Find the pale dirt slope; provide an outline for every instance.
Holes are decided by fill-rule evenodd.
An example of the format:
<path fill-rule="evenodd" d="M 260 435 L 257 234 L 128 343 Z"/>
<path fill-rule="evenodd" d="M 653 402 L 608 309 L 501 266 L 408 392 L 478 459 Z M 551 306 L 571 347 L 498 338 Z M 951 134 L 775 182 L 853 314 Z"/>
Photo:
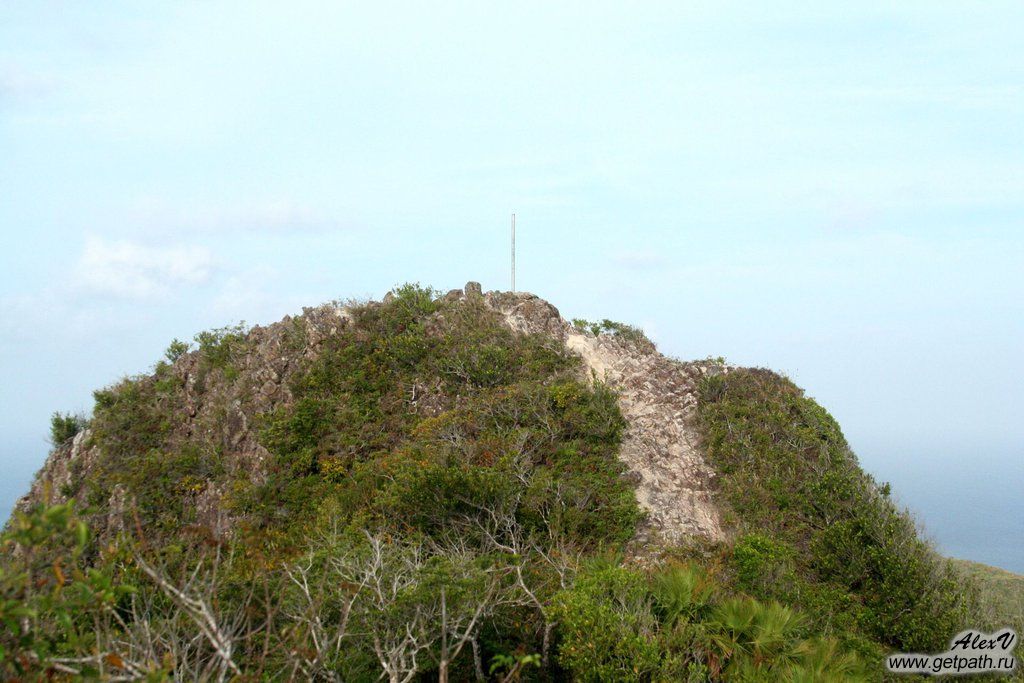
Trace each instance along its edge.
<path fill-rule="evenodd" d="M 639 540 L 672 544 L 693 536 L 720 541 L 724 536 L 721 516 L 712 491 L 715 471 L 704 461 L 695 424 L 697 381 L 706 374 L 726 371 L 724 367 L 714 362 L 683 363 L 666 357 L 658 352 L 606 334 L 596 335 L 578 330 L 562 318 L 555 307 L 534 295 L 525 293 L 489 292 L 483 296 L 488 306 L 500 312 L 513 330 L 551 334 L 582 358 L 591 376 L 606 383 L 618 393 L 620 407 L 630 426 L 619 453 L 637 483 L 637 499 L 648 516 Z"/>

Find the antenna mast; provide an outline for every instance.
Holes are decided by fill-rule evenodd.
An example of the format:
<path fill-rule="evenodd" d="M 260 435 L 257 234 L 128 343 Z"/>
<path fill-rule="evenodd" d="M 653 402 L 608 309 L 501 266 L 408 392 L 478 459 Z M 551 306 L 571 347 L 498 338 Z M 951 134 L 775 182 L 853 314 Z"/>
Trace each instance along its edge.
<path fill-rule="evenodd" d="M 516 290 L 516 283 L 515 279 L 516 273 L 516 248 L 515 244 L 516 236 L 516 216 L 514 212 L 511 217 L 511 290 L 514 294 Z"/>

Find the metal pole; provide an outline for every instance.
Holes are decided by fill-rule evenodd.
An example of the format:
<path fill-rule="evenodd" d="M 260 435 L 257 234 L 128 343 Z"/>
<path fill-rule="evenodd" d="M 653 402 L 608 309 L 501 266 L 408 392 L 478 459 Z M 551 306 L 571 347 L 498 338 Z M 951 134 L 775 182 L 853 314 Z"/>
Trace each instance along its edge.
<path fill-rule="evenodd" d="M 516 248 L 515 244 L 516 236 L 516 216 L 513 212 L 511 220 L 511 290 L 514 294 L 516 290 L 516 284 L 515 280 L 516 272 Z"/>

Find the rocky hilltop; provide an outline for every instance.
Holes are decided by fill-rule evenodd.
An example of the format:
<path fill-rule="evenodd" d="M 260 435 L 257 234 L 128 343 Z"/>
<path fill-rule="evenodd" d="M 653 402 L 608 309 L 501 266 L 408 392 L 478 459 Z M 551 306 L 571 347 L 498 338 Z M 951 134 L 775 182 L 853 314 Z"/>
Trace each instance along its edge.
<path fill-rule="evenodd" d="M 98 390 L 90 418 L 54 415 L 54 448 L 0 539 L 0 675 L 13 678 L 86 677 L 126 680 L 628 680 L 879 680 L 884 655 L 891 650 L 939 652 L 964 627 L 1003 627 L 1001 612 L 979 607 L 975 583 L 933 551 L 882 486 L 861 470 L 835 419 L 787 379 L 769 370 L 666 358 L 638 328 L 611 321 L 565 320 L 553 305 L 530 293 L 486 292 L 473 282 L 446 293 L 406 284 L 377 301 L 326 304 L 266 326 L 224 328 L 197 334 L 193 343 L 173 342 L 151 371 Z"/>
<path fill-rule="evenodd" d="M 584 375 L 606 383 L 616 392 L 621 410 L 629 425 L 618 454 L 635 479 L 637 499 L 646 516 L 642 531 L 669 543 L 678 542 L 691 535 L 719 541 L 723 538 L 721 515 L 713 498 L 714 470 L 708 465 L 699 449 L 700 435 L 695 421 L 698 381 L 706 375 L 726 372 L 726 366 L 712 361 L 683 362 L 663 356 L 653 345 L 623 338 L 613 333 L 596 333 L 569 323 L 561 317 L 555 307 L 532 294 L 493 292 L 484 296 L 489 307 L 501 313 L 507 325 L 513 330 L 550 335 L 583 360 Z"/>
<path fill-rule="evenodd" d="M 610 333 L 597 333 L 575 326 L 560 316 L 556 307 L 532 293 L 495 291 L 483 293 L 479 284 L 470 281 L 463 290 L 452 290 L 443 297 L 447 303 L 478 299 L 513 332 L 547 336 L 581 359 L 580 379 L 602 381 L 614 390 L 628 426 L 618 454 L 636 485 L 636 497 L 646 516 L 637 533 L 645 540 L 672 544 L 693 536 L 720 541 L 724 534 L 720 513 L 713 498 L 714 470 L 706 463 L 698 447 L 700 437 L 695 422 L 698 380 L 707 375 L 725 372 L 726 367 L 713 361 L 683 362 L 663 356 L 651 343 L 639 344 Z M 269 452 L 260 442 L 255 427 L 258 417 L 293 402 L 290 381 L 303 364 L 316 357 L 323 343 L 350 325 L 353 317 L 343 305 L 331 304 L 303 310 L 303 315 L 266 326 L 252 327 L 239 342 L 246 349 L 229 381 L 212 384 L 201 380 L 209 373 L 201 351 L 188 352 L 173 360 L 169 370 L 182 386 L 182 405 L 174 439 L 184 440 L 199 435 L 220 447 L 227 467 L 247 474 L 257 483 L 265 478 Z M 17 508 L 24 510 L 39 502 L 58 503 L 77 492 L 74 479 L 88 479 L 92 466 L 102 455 L 89 427 L 52 452 Z M 225 492 L 216 485 L 203 484 L 195 494 L 194 504 L 200 522 L 219 534 L 226 532 L 231 519 L 220 503 Z M 118 486 L 108 501 L 108 524 L 117 530 L 124 528 L 125 490 Z M 421 394 L 410 406 L 425 414 L 437 413 L 441 404 L 431 406 L 430 387 L 412 387 Z M 301 330 L 302 344 L 295 344 L 297 329 Z"/>

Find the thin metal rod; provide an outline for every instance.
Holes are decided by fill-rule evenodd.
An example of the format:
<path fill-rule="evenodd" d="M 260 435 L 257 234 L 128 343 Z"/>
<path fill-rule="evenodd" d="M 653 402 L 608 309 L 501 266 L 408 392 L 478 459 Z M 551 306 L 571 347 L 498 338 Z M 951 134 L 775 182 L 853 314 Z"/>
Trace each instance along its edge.
<path fill-rule="evenodd" d="M 511 291 L 514 293 L 516 289 L 516 216 L 513 212 L 511 219 Z"/>

